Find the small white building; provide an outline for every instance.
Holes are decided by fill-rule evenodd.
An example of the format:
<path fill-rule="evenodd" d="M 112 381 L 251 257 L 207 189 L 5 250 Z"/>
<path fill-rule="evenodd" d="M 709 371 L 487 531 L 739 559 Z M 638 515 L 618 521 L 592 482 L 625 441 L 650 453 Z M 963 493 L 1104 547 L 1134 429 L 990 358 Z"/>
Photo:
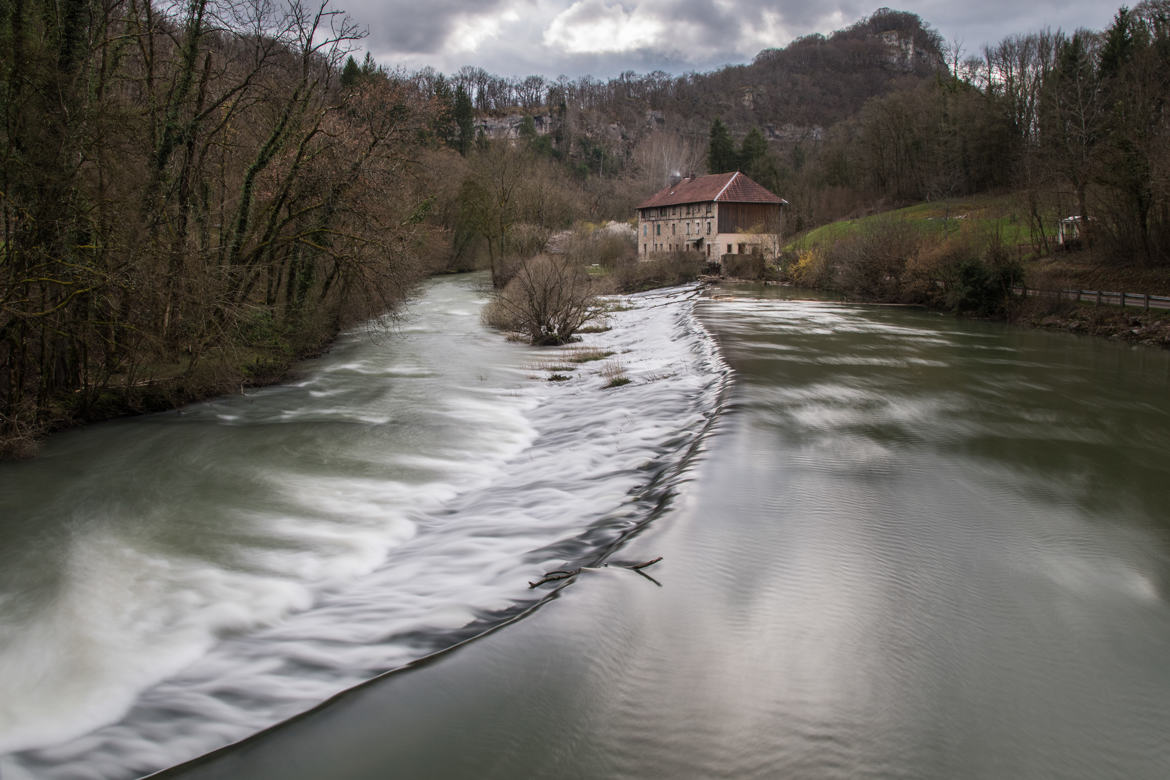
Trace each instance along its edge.
<path fill-rule="evenodd" d="M 698 252 L 711 262 L 720 262 L 725 255 L 744 254 L 763 254 L 774 257 L 779 252 L 782 227 L 782 214 L 787 202 L 739 172 L 680 179 L 638 205 L 638 251 L 643 260 L 654 254 L 682 251 Z"/>
<path fill-rule="evenodd" d="M 1086 219 L 1080 215 L 1062 218 L 1058 225 L 1057 243 L 1059 247 L 1066 249 L 1073 249 L 1080 248 L 1085 236 Z"/>

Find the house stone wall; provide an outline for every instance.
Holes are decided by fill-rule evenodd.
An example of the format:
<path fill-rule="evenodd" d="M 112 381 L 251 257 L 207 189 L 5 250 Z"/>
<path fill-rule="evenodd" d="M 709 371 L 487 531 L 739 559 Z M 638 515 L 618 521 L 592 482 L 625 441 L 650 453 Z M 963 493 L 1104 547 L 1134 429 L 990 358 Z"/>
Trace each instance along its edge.
<path fill-rule="evenodd" d="M 779 251 L 779 235 L 775 233 L 718 232 L 720 203 L 710 202 L 643 209 L 639 210 L 637 237 L 639 259 L 646 260 L 657 254 L 688 250 L 697 251 L 711 262 L 719 262 L 721 257 L 727 254 L 763 253 L 774 257 Z"/>
<path fill-rule="evenodd" d="M 713 238 L 717 229 L 717 203 L 694 203 L 674 206 L 648 208 L 639 210 L 638 235 L 638 254 L 643 259 L 647 259 L 648 255 L 693 249 L 696 240 L 703 239 L 704 244 Z"/>

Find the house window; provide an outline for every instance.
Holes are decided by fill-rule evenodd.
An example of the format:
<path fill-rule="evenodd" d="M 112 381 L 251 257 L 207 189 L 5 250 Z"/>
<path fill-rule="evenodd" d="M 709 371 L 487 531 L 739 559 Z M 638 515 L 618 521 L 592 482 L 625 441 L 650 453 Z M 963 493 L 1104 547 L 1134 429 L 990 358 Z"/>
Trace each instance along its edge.
<path fill-rule="evenodd" d="M 659 223 L 660 224 L 656 224 L 656 235 L 661 235 L 661 224 Z"/>
<path fill-rule="evenodd" d="M 648 235 L 648 225 L 646 225 L 642 226 L 644 227 L 643 235 L 646 236 Z"/>
<path fill-rule="evenodd" d="M 728 245 L 727 243 L 727 253 L 729 254 L 733 253 L 733 245 L 729 243 Z"/>
<path fill-rule="evenodd" d="M 691 225 L 689 221 L 687 223 L 687 235 L 690 235 L 691 231 Z"/>
<path fill-rule="evenodd" d="M 677 225 L 676 223 L 672 223 L 671 228 L 671 233 L 672 235 L 676 235 L 676 231 Z"/>
<path fill-rule="evenodd" d="M 738 247 L 739 254 L 743 254 L 745 251 L 745 245 L 744 243 L 740 243 Z"/>
<path fill-rule="evenodd" d="M 712 209 L 713 207 L 711 203 L 707 203 L 709 204 L 706 204 L 706 212 L 708 215 L 712 214 Z"/>
<path fill-rule="evenodd" d="M 712 226 L 710 221 L 708 221 L 706 226 L 707 230 L 706 228 L 707 235 L 711 235 L 711 228 Z"/>

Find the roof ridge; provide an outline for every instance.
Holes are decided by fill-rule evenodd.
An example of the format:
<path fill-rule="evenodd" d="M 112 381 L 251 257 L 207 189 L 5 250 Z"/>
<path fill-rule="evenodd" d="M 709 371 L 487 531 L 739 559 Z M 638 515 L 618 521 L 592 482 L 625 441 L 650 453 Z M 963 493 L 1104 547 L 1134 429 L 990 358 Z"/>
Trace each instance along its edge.
<path fill-rule="evenodd" d="M 734 203 L 777 203 L 783 200 L 762 186 L 741 171 L 735 171 L 689 178 L 665 187 L 638 205 L 637 209 L 665 207 L 691 203 L 715 202 Z"/>
<path fill-rule="evenodd" d="M 717 202 L 719 199 L 739 174 L 738 170 L 733 173 L 731 177 L 720 191 L 712 200 Z"/>

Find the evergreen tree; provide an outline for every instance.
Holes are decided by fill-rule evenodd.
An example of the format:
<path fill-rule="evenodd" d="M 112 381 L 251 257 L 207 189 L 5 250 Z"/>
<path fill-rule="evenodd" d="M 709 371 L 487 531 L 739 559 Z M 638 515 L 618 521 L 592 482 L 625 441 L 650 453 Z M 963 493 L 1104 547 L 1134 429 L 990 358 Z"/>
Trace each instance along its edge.
<path fill-rule="evenodd" d="M 1117 77 L 1123 68 L 1133 57 L 1139 46 L 1137 35 L 1140 29 L 1138 23 L 1129 9 L 1122 7 L 1115 16 L 1113 24 L 1106 32 L 1100 58 L 1100 73 L 1103 78 Z"/>
<path fill-rule="evenodd" d="M 518 135 L 529 147 L 537 137 L 537 133 L 534 121 L 531 115 L 525 115 L 522 120 L 518 128 Z"/>
<path fill-rule="evenodd" d="M 361 76 L 361 71 L 360 67 L 351 55 L 347 59 L 340 75 L 340 84 L 342 88 L 348 88 L 354 86 Z"/>
<path fill-rule="evenodd" d="M 474 111 L 471 100 L 463 85 L 458 84 L 455 93 L 453 114 L 456 128 L 456 137 L 455 148 L 465 157 L 471 149 L 475 138 L 474 117 Z"/>
<path fill-rule="evenodd" d="M 436 104 L 438 108 L 434 118 L 433 127 L 434 136 L 438 142 L 453 148 L 457 147 L 457 134 L 454 122 L 454 94 L 447 79 L 440 72 L 435 79 L 433 89 Z"/>
<path fill-rule="evenodd" d="M 708 172 L 714 174 L 735 171 L 738 163 L 737 154 L 733 141 L 727 128 L 721 120 L 717 118 L 712 125 L 710 133 L 710 141 L 708 155 Z"/>
<path fill-rule="evenodd" d="M 361 68 L 361 75 L 367 78 L 374 76 L 378 71 L 377 67 L 374 60 L 369 52 L 367 52 L 364 58 Z"/>
<path fill-rule="evenodd" d="M 739 154 L 739 168 L 751 177 L 755 178 L 768 154 L 768 146 L 766 140 L 758 127 L 753 127 L 747 134 L 743 140 Z"/>

